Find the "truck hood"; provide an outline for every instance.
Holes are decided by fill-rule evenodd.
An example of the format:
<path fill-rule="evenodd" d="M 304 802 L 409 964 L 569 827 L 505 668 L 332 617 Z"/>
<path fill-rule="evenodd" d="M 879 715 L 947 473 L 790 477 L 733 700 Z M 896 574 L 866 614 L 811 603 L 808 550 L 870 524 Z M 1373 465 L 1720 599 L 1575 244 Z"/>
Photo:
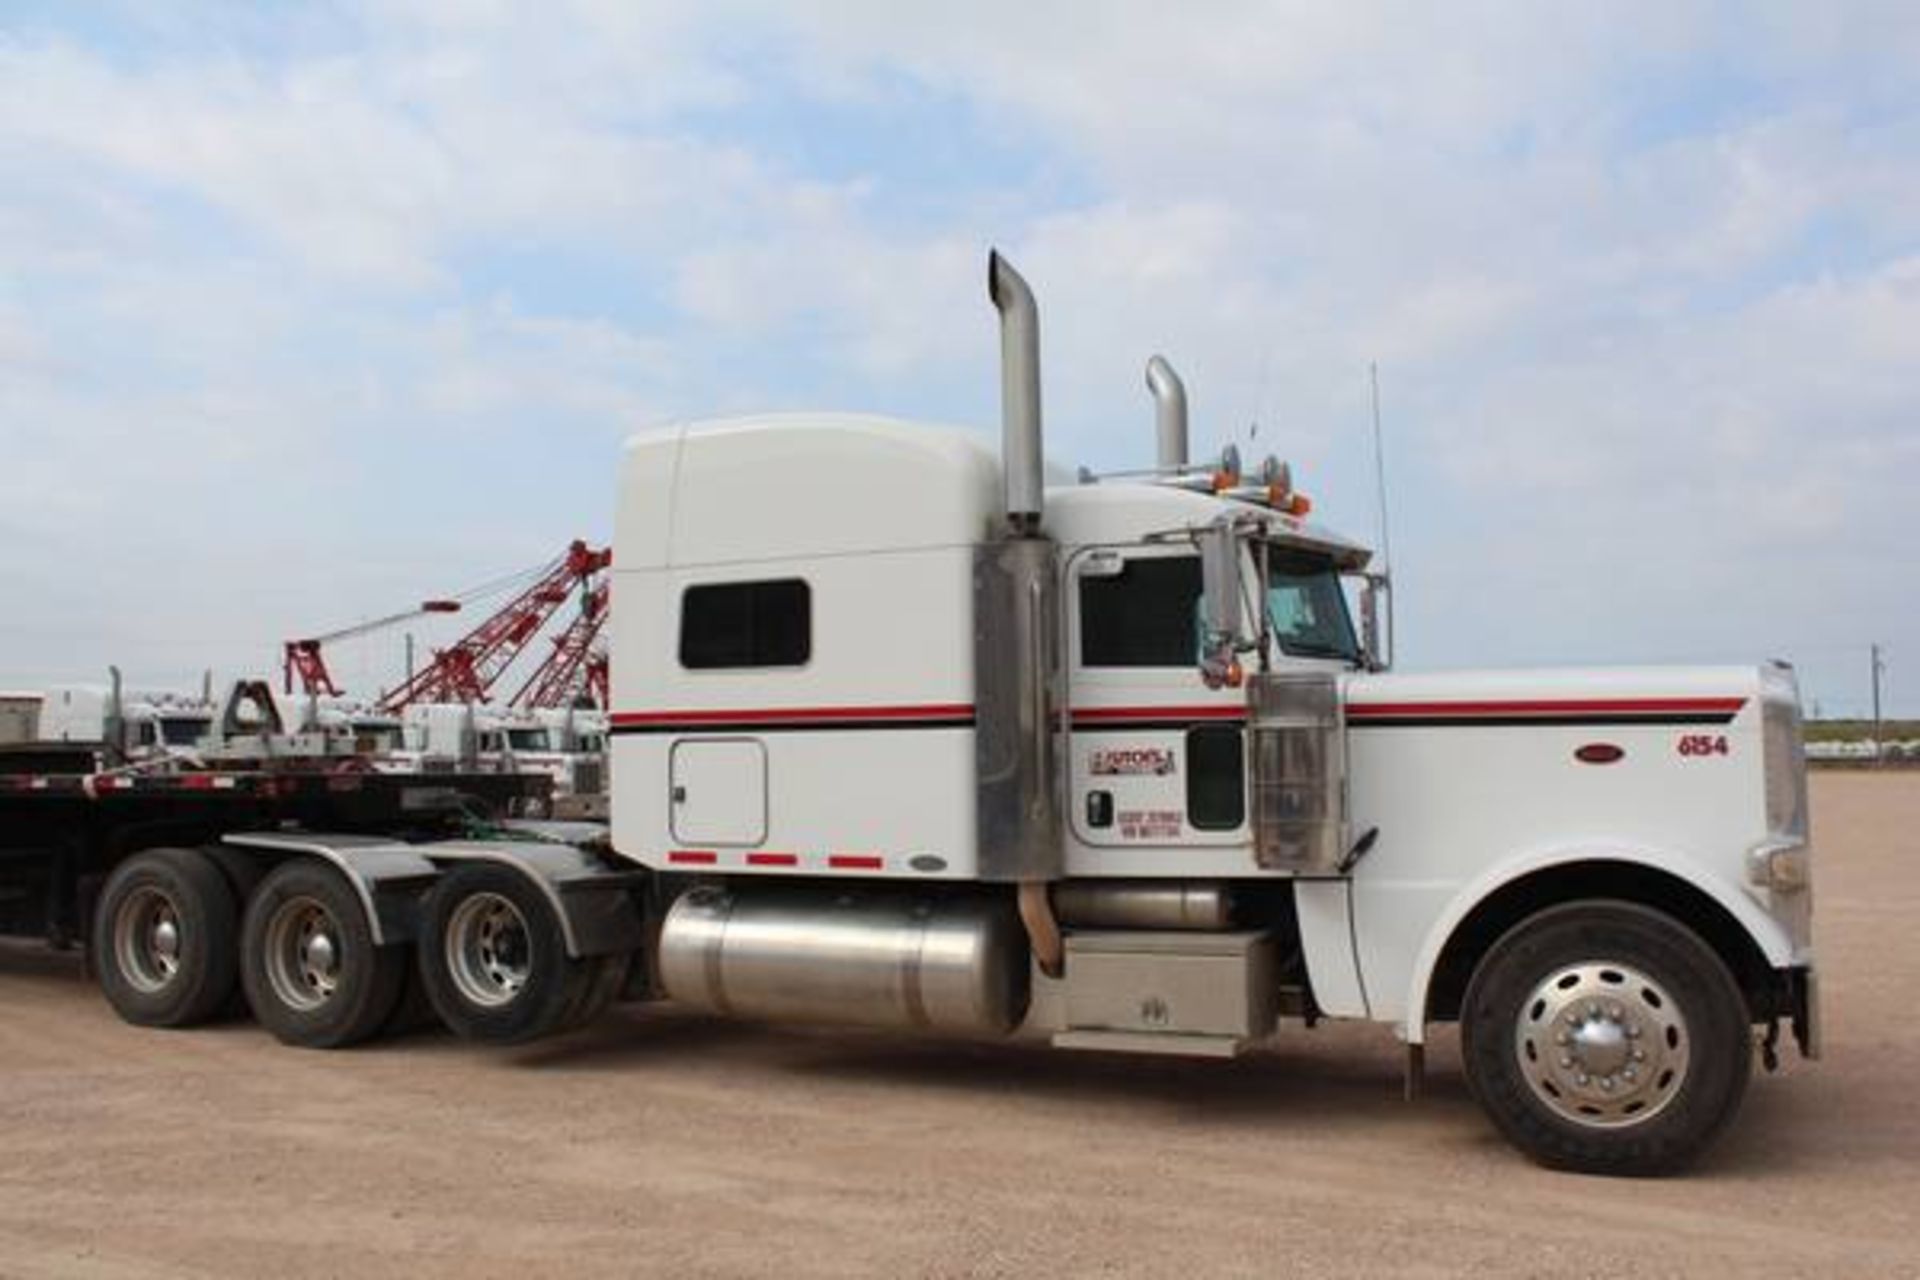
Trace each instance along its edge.
<path fill-rule="evenodd" d="M 1354 715 L 1445 716 L 1451 718 L 1549 718 L 1569 714 L 1656 719 L 1663 716 L 1727 717 L 1757 712 L 1760 699 L 1795 700 L 1791 673 L 1787 668 L 1751 666 L 1650 666 L 1642 667 L 1582 667 L 1441 672 L 1355 674 L 1346 684 L 1347 702 Z"/>

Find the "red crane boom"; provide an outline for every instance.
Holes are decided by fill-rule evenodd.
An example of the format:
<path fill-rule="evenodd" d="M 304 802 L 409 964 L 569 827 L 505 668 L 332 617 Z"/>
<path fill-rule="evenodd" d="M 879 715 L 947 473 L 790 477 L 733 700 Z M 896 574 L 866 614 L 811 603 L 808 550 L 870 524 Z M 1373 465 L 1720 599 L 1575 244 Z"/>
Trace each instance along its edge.
<path fill-rule="evenodd" d="M 592 548 L 577 539 L 563 556 L 531 586 L 449 648 L 437 651 L 432 662 L 380 702 L 380 710 L 393 714 L 416 702 L 486 702 L 493 686 L 576 586 L 605 568 L 612 558 L 609 550 Z"/>
<path fill-rule="evenodd" d="M 590 654 L 587 660 L 585 680 L 587 689 L 596 706 L 604 711 L 610 711 L 612 707 L 610 696 L 610 660 L 606 647 L 601 647 Z"/>
<path fill-rule="evenodd" d="M 322 654 L 322 644 L 370 633 L 426 614 L 458 612 L 461 606 L 457 599 L 426 600 L 418 607 L 313 637 L 289 640 L 284 643 L 283 676 L 285 693 L 293 694 L 296 678 L 303 693 L 313 696 L 341 696 Z"/>
<path fill-rule="evenodd" d="M 593 693 L 603 696 L 604 692 L 594 681 L 594 658 L 604 658 L 593 649 L 608 614 L 610 584 L 602 579 L 583 598 L 579 612 L 554 639 L 552 651 L 510 700 L 510 705 L 521 708 L 559 708 L 573 705 L 585 687 Z"/>

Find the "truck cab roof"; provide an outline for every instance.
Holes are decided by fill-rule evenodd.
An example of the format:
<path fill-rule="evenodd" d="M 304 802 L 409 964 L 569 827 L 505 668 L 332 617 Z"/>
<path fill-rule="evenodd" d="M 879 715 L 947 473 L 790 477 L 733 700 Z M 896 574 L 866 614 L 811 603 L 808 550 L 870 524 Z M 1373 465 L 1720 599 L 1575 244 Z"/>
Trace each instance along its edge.
<path fill-rule="evenodd" d="M 1199 492 L 1174 484 L 1150 480 L 1107 481 L 1047 490 L 1047 526 L 1058 540 L 1070 546 L 1137 541 L 1142 535 L 1205 525 L 1224 515 L 1249 515 L 1266 523 L 1271 538 L 1311 551 L 1327 554 L 1340 568 L 1362 569 L 1372 556 L 1368 549 L 1323 526 L 1240 499 Z"/>
<path fill-rule="evenodd" d="M 1003 530 L 1000 457 L 983 432 L 870 415 L 819 412 L 779 414 L 677 424 L 637 434 L 627 442 L 616 541 L 622 570 L 718 564 L 767 558 L 770 546 L 793 558 L 972 544 L 997 538 Z M 1133 478 L 1074 483 L 1069 469 L 1048 467 L 1044 530 L 1065 546 L 1136 541 L 1151 534 L 1205 525 L 1225 513 L 1251 515 L 1267 524 L 1275 538 L 1327 554 L 1342 568 L 1362 568 L 1371 556 L 1367 548 L 1313 523 L 1243 497 L 1218 495 L 1169 481 Z"/>

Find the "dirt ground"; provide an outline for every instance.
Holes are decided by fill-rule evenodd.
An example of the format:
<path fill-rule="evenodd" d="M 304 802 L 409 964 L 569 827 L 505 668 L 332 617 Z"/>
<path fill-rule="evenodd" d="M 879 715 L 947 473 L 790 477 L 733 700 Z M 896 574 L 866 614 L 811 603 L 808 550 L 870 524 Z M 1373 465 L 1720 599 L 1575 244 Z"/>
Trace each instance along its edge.
<path fill-rule="evenodd" d="M 574 1037 L 530 1049 L 492 1053 L 426 1034 L 341 1054 L 289 1051 L 245 1023 L 181 1034 L 121 1025 L 66 957 L 24 947 L 0 952 L 0 1274 L 68 1276 L 1024 1275 L 1185 1276 L 1302 1274 L 1920 1275 L 1920 1016 L 1920 775 L 1819 774 L 1814 791 L 1828 1059 L 1758 1078 L 1735 1129 L 1700 1169 L 1684 1179 L 1634 1183 L 1552 1174 L 1530 1166 L 1496 1139 L 1464 1093 L 1451 1040 L 1436 1046 L 1427 1098 L 1401 1102 L 1398 1049 L 1384 1030 L 1353 1026 L 1294 1036 L 1273 1053 L 1229 1063 L 1129 1059 L 718 1024 L 654 1011 L 622 1010 Z"/>

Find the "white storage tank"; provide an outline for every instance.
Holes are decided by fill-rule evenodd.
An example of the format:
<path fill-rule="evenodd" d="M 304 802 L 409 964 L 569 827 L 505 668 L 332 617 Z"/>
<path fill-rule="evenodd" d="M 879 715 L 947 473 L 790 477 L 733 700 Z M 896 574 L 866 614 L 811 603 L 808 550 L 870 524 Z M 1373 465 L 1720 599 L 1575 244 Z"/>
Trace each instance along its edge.
<path fill-rule="evenodd" d="M 38 693 L 16 692 L 0 692 L 0 745 L 30 742 L 38 739 L 42 695 Z"/>

